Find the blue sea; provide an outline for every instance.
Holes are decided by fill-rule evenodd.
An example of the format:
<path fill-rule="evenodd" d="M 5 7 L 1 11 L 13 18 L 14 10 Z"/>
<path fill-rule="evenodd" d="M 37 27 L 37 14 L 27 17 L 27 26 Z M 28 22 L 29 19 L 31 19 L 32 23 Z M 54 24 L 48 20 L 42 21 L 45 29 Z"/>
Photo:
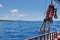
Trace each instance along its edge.
<path fill-rule="evenodd" d="M 42 24 L 42 21 L 18 21 L 14 22 L 0 22 L 0 40 L 24 40 L 31 37 L 36 36 L 39 34 L 38 31 Z M 54 21 L 51 25 L 51 32 L 58 31 L 60 28 L 60 21 Z"/>

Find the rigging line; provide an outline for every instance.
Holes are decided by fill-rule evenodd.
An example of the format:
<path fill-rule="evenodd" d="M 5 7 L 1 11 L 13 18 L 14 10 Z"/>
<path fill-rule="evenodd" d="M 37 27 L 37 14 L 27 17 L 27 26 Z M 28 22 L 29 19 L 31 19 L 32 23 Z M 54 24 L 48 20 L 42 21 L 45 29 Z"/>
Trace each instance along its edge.
<path fill-rule="evenodd" d="M 53 0 L 51 0 L 51 4 L 53 4 Z"/>
<path fill-rule="evenodd" d="M 44 4 L 45 8 L 44 11 L 45 9 L 44 13 L 44 17 L 46 15 L 46 11 L 47 5 L 47 0 L 45 0 Z"/>
<path fill-rule="evenodd" d="M 57 6 L 57 5 L 55 1 L 54 2 L 55 9 Z"/>

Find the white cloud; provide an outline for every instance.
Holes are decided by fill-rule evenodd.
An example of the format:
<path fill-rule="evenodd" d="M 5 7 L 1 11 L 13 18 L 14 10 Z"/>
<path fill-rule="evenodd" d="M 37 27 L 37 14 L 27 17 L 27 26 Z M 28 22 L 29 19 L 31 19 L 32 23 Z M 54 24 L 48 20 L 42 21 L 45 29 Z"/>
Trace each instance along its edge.
<path fill-rule="evenodd" d="M 20 11 L 17 9 L 13 9 L 9 12 L 13 13 L 10 15 L 12 16 L 16 17 L 14 16 L 19 17 L 23 17 L 23 14 L 18 12 Z"/>
<path fill-rule="evenodd" d="M 0 19 L 5 19 L 8 20 L 6 19 L 11 20 L 22 20 L 20 19 L 24 17 L 24 14 L 23 13 L 19 13 L 19 10 L 17 9 L 11 9 L 13 10 L 9 10 L 10 14 L 7 14 L 3 16 L 2 15 Z"/>
<path fill-rule="evenodd" d="M 0 4 L 0 8 L 4 7 L 2 6 L 4 5 Z"/>
<path fill-rule="evenodd" d="M 18 9 L 13 9 L 9 12 L 13 13 L 10 15 L 14 16 L 17 16 L 19 11 Z"/>
<path fill-rule="evenodd" d="M 14 13 L 18 13 L 18 9 L 12 9 L 11 12 Z"/>
<path fill-rule="evenodd" d="M 18 17 L 23 17 L 24 15 L 23 14 L 19 14 Z"/>

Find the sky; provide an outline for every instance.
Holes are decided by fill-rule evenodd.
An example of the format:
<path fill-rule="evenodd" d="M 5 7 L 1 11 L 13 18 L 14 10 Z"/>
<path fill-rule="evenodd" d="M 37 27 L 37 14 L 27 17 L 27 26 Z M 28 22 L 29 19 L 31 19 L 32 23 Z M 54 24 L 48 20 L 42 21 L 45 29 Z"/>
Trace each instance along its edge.
<path fill-rule="evenodd" d="M 45 14 L 49 4 L 50 4 L 50 0 L 0 0 L 0 20 L 20 20 L 33 21 L 41 21 L 45 18 Z M 53 17 L 53 20 L 57 21 L 55 20 L 59 21 L 60 19 L 60 14 L 59 16 L 60 10 L 59 12 L 60 8 L 59 9 L 60 5 L 55 2 L 53 2 L 56 8 L 58 8 L 57 15 L 58 15 L 58 19 L 54 19 Z"/>

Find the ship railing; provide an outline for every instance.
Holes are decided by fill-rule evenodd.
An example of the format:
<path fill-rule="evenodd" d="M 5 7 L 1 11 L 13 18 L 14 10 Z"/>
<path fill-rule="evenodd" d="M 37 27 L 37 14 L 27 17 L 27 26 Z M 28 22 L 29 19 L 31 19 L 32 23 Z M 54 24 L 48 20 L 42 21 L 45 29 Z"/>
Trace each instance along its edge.
<path fill-rule="evenodd" d="M 25 39 L 28 40 L 54 40 L 55 37 L 56 39 L 59 34 L 60 36 L 60 31 L 58 32 L 53 32 L 46 34 L 44 34 L 36 36 L 29 38 Z"/>

